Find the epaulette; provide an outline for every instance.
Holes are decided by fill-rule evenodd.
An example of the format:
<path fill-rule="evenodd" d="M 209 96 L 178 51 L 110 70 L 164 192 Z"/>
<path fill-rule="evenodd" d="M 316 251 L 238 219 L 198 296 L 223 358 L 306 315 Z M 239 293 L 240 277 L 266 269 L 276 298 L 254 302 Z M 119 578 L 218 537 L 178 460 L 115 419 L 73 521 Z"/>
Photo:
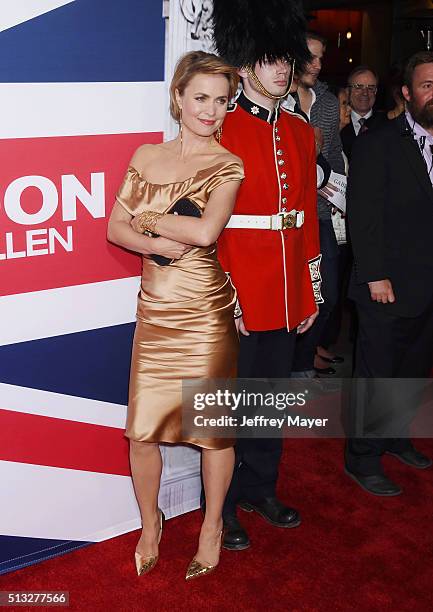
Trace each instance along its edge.
<path fill-rule="evenodd" d="M 297 118 L 302 120 L 303 122 L 308 124 L 309 123 L 305 116 L 304 116 L 301 114 L 295 112 L 282 106 L 280 106 L 281 111 L 283 111 L 287 113 L 289 115 Z"/>
<path fill-rule="evenodd" d="M 237 107 L 237 103 L 235 102 L 233 102 L 229 104 L 227 108 L 227 112 L 234 112 Z"/>

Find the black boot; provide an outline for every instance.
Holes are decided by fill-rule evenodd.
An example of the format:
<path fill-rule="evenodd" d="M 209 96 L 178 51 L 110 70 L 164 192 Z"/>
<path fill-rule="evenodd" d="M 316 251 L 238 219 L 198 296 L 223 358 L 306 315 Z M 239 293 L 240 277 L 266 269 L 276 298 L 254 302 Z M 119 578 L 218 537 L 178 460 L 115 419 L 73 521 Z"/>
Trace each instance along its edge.
<path fill-rule="evenodd" d="M 230 515 L 223 516 L 223 524 L 224 530 L 223 534 L 222 547 L 229 550 L 243 550 L 249 548 L 250 545 L 250 541 L 247 533 L 240 523 L 235 513 Z"/>
<path fill-rule="evenodd" d="M 261 515 L 266 521 L 275 526 L 286 528 L 290 528 L 299 526 L 301 522 L 299 514 L 296 510 L 288 507 L 275 497 L 267 497 L 269 498 L 264 498 L 258 502 L 240 502 L 239 505 L 243 510 L 250 512 L 255 511 Z"/>

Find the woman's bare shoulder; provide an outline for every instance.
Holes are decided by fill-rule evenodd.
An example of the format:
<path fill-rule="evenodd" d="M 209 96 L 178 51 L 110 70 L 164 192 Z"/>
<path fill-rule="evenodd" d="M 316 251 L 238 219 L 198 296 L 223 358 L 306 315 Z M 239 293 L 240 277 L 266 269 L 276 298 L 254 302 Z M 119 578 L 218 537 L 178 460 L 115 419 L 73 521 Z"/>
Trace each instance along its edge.
<path fill-rule="evenodd" d="M 238 163 L 242 168 L 243 166 L 243 162 L 241 158 L 235 155 L 220 145 L 220 149 L 221 149 L 218 156 L 218 161 L 232 163 Z"/>
<path fill-rule="evenodd" d="M 130 165 L 140 172 L 145 169 L 148 164 L 156 160 L 163 155 L 164 143 L 158 143 L 154 144 L 144 144 L 138 147 L 134 153 L 131 159 Z"/>

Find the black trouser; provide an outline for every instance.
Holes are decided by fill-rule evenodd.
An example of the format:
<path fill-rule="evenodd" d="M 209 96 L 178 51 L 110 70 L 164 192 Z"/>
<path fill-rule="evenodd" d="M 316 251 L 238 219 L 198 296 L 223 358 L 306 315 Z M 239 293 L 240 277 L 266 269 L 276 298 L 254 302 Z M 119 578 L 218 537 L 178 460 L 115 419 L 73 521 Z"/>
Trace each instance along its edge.
<path fill-rule="evenodd" d="M 320 270 L 322 280 L 321 288 L 324 301 L 319 307 L 319 313 L 317 318 L 312 327 L 305 333 L 299 336 L 297 340 L 292 370 L 297 372 L 311 370 L 314 368 L 314 357 L 327 321 L 337 302 L 338 294 L 339 252 L 332 221 L 331 219 L 319 219 L 320 246 L 322 255 Z"/>
<path fill-rule="evenodd" d="M 433 304 L 420 316 L 413 318 L 395 317 L 379 304 L 373 303 L 357 305 L 359 328 L 356 350 L 355 377 L 362 378 L 428 378 L 433 364 Z M 348 440 L 346 447 L 346 464 L 349 470 L 360 475 L 382 474 L 381 456 L 385 451 L 402 452 L 412 446 L 408 435 L 410 423 L 415 415 L 417 403 L 413 399 L 416 395 L 416 380 L 405 389 L 402 385 L 403 397 L 395 394 L 382 392 L 380 387 L 375 401 L 374 395 L 370 406 L 352 406 L 352 410 L 366 410 L 367 421 L 374 424 L 374 402 L 384 417 L 378 419 L 378 431 L 395 431 L 397 437 L 353 438 Z M 375 381 L 366 381 L 366 393 L 373 387 Z M 364 420 L 365 414 L 354 414 L 359 422 Z M 395 395 L 390 405 L 384 405 L 391 395 Z M 406 393 L 410 401 L 405 401 L 404 393 Z M 381 394 L 384 399 L 381 404 Z"/>
<path fill-rule="evenodd" d="M 276 485 L 278 477 L 278 469 L 282 451 L 282 441 L 280 437 L 275 439 L 238 439 L 235 448 L 236 457 L 234 474 L 226 498 L 223 510 L 223 515 L 233 515 L 236 511 L 236 504 L 241 500 L 255 502 L 267 497 L 275 496 Z M 240 335 L 240 352 L 238 366 L 238 378 L 286 378 L 290 377 L 296 334 L 296 329 L 289 333 L 286 329 L 257 332 L 250 332 L 249 336 Z"/>
<path fill-rule="evenodd" d="M 347 304 L 352 312 L 352 303 L 347 301 L 347 290 L 353 258 L 349 244 L 342 244 L 338 246 L 338 263 L 337 286 L 337 301 L 325 324 L 318 342 L 318 346 L 328 349 L 337 343 L 340 333 L 344 308 Z"/>

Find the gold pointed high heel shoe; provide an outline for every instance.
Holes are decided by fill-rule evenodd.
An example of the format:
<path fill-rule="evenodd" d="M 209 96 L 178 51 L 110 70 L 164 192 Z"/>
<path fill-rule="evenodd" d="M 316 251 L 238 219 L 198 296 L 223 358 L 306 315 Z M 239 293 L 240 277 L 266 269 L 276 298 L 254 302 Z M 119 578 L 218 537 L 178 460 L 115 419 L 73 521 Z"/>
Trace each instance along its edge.
<path fill-rule="evenodd" d="M 158 560 L 159 556 L 148 556 L 144 557 L 139 553 L 135 551 L 135 563 L 138 576 L 148 573 L 154 568 Z M 165 517 L 164 513 L 159 508 L 160 518 L 160 529 L 158 539 L 158 544 L 160 543 Z"/>
<path fill-rule="evenodd" d="M 189 565 L 185 576 L 185 580 L 190 580 L 195 579 L 210 573 L 216 569 L 217 565 L 205 565 L 201 563 L 194 557 Z M 220 531 L 220 546 L 221 548 L 222 533 Z"/>
<path fill-rule="evenodd" d="M 215 570 L 217 566 L 207 565 L 202 564 L 194 558 L 189 565 L 186 573 L 185 580 L 191 580 L 208 574 Z"/>

